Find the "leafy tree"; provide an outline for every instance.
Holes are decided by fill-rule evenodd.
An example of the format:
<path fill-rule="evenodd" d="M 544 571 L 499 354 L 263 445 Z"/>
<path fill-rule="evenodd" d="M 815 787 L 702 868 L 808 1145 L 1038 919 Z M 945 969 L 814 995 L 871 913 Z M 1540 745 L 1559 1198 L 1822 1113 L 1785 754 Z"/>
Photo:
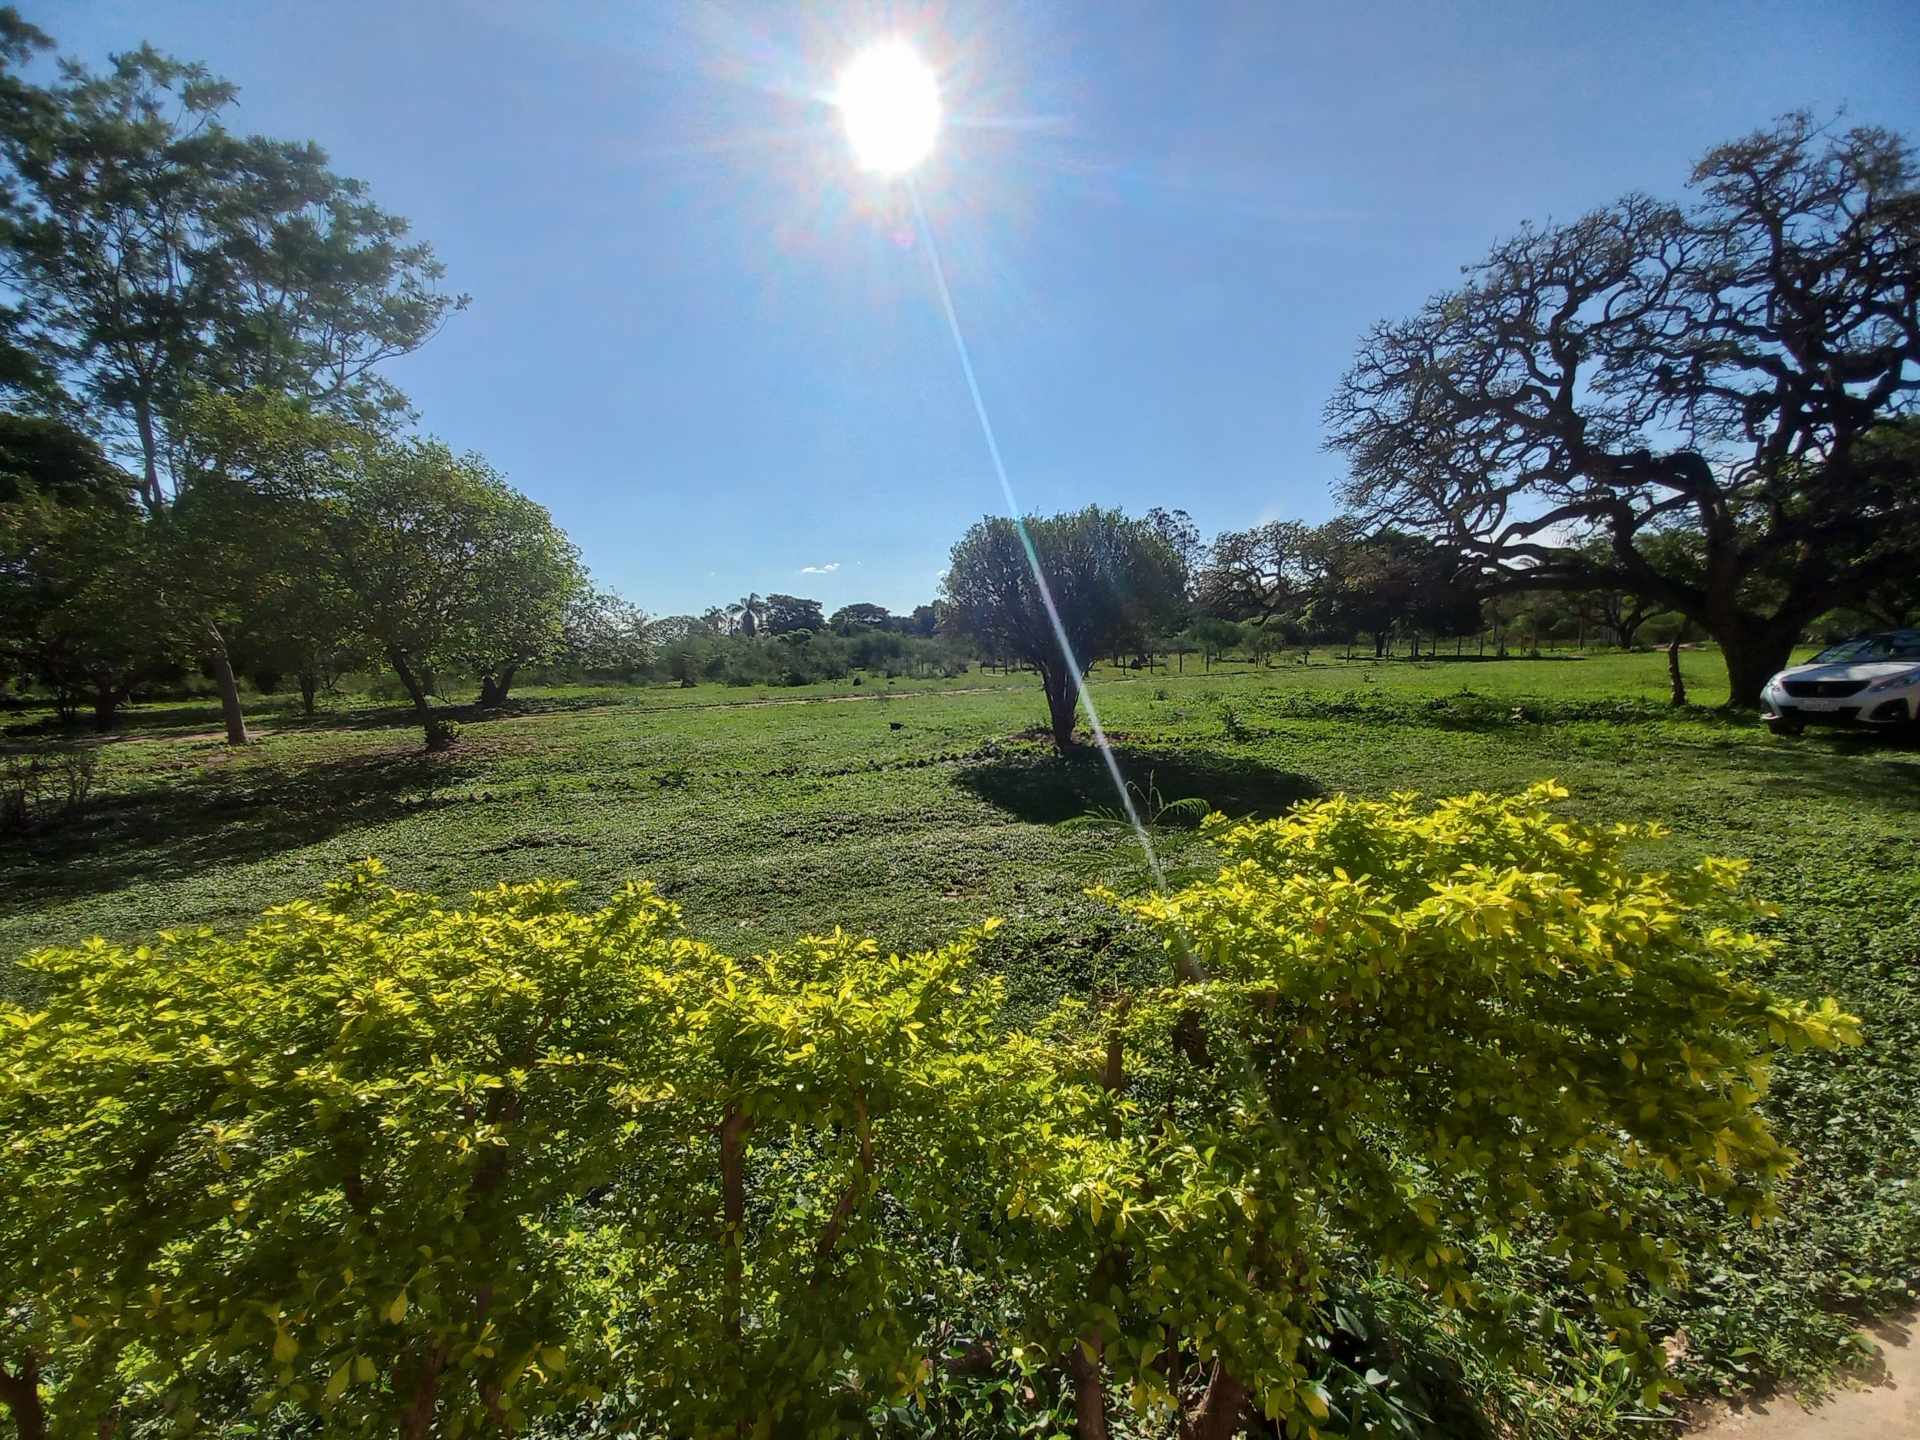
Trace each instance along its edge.
<path fill-rule="evenodd" d="M 1223 532 L 1208 550 L 1196 580 L 1196 603 L 1209 614 L 1227 620 L 1255 620 L 1263 624 L 1297 614 L 1307 604 L 1310 575 L 1308 564 L 1309 527 L 1295 521 L 1271 521 L 1244 531 Z"/>
<path fill-rule="evenodd" d="M 665 638 L 664 632 L 635 605 L 615 593 L 587 583 L 577 590 L 570 601 L 562 621 L 562 663 L 574 672 L 587 675 L 611 675 L 630 680 L 651 665 L 657 645 Z"/>
<path fill-rule="evenodd" d="M 1189 598 L 1193 598 L 1193 591 L 1206 567 L 1209 550 L 1196 523 L 1185 509 L 1170 510 L 1155 506 L 1146 513 L 1145 520 L 1175 553 L 1186 577 Z"/>
<path fill-rule="evenodd" d="M 1063 753 L 1071 748 L 1080 677 L 1097 656 L 1127 650 L 1178 614 L 1183 604 L 1184 575 L 1176 552 L 1150 524 L 1092 506 L 1081 511 L 1017 521 L 989 516 L 971 528 L 953 549 L 944 588 L 952 624 L 988 652 L 1032 663 L 1042 678 L 1054 744 Z"/>
<path fill-rule="evenodd" d="M 363 623 L 410 695 L 431 747 L 446 733 L 433 715 L 428 693 L 432 676 L 481 657 L 517 657 L 557 644 L 567 596 L 577 577 L 574 553 L 543 508 L 517 492 L 477 456 L 456 456 L 438 441 L 380 442 L 367 452 L 365 464 L 343 472 L 331 538 L 344 581 L 360 605 Z M 532 618 L 495 600 L 493 586 L 504 575 L 510 589 L 545 598 Z M 493 677 L 512 676 L 510 660 Z"/>
<path fill-rule="evenodd" d="M 1344 517 L 1312 532 L 1307 544 L 1314 576 L 1311 615 L 1315 626 L 1342 638 L 1364 633 L 1373 639 L 1376 656 L 1385 656 L 1389 639 L 1396 630 L 1411 636 L 1467 634 L 1480 628 L 1480 597 L 1477 589 L 1463 574 L 1462 558 L 1445 546 L 1421 536 L 1388 527 L 1370 534 Z"/>
<path fill-rule="evenodd" d="M 521 666 L 555 657 L 564 649 L 567 614 L 588 583 L 575 547 L 543 506 L 501 484 L 506 493 L 489 504 L 482 548 L 473 561 L 475 584 L 467 617 L 475 646 L 463 659 L 481 677 L 480 705 L 503 705 Z M 471 456 L 463 463 L 478 464 Z"/>
<path fill-rule="evenodd" d="M 1800 113 L 1709 152 L 1692 173 L 1698 201 L 1684 208 L 1635 195 L 1569 224 L 1530 227 L 1497 246 L 1459 289 L 1436 296 L 1411 320 L 1374 326 L 1326 410 L 1331 442 L 1352 465 L 1346 495 L 1368 518 L 1450 538 L 1490 576 L 1513 586 L 1630 591 L 1686 616 L 1718 640 L 1729 671 L 1729 704 L 1750 707 L 1814 616 L 1864 596 L 1911 565 L 1920 541 L 1920 497 L 1869 439 L 1881 425 L 1912 412 L 1920 385 L 1920 197 L 1911 147 L 1883 128 L 1828 131 Z M 1699 535 L 1700 565 L 1676 570 L 1646 543 L 1679 522 Z M 1580 545 L 1587 528 L 1606 539 L 1606 559 Z"/>
<path fill-rule="evenodd" d="M 582 580 L 575 551 L 544 508 L 517 492 L 477 456 L 456 456 L 437 440 L 392 440 L 357 424 L 319 415 L 283 398 L 257 394 L 246 398 L 204 396 L 191 411 L 196 480 L 179 510 L 188 517 L 207 511 L 206 532 L 235 551 L 218 569 L 242 575 L 247 553 L 260 557 L 265 575 L 285 575 L 295 568 L 266 540 L 248 541 L 276 527 L 290 537 L 350 602 L 357 632 L 393 669 L 406 689 L 431 746 L 444 745 L 447 733 L 428 700 L 435 676 L 463 665 L 479 670 L 490 694 L 503 697 L 517 665 L 558 650 L 566 608 Z"/>
<path fill-rule="evenodd" d="M 828 623 L 837 634 L 848 636 L 865 629 L 883 628 L 891 617 L 886 607 L 864 602 L 860 602 L 841 607 L 829 617 Z"/>
<path fill-rule="evenodd" d="M 913 611 L 909 623 L 911 633 L 923 637 L 930 638 L 942 629 L 942 613 L 944 605 L 936 603 L 916 606 Z"/>
<path fill-rule="evenodd" d="M 139 682 L 183 659 L 189 626 L 182 617 L 161 523 L 138 512 L 127 494 L 56 490 L 51 496 L 33 489 L 0 506 L 0 671 L 33 678 L 50 689 L 64 719 L 89 707 L 96 729 L 107 730 Z"/>
<path fill-rule="evenodd" d="M 108 459 L 95 440 L 65 422 L 42 416 L 0 412 L 0 505 L 15 502 L 32 493 L 62 504 L 110 504 L 124 506 L 132 494 L 132 479 Z"/>
<path fill-rule="evenodd" d="M 371 203 L 361 182 L 334 175 L 317 145 L 234 135 L 220 120 L 239 92 L 199 66 L 144 48 L 115 57 L 104 74 L 64 61 L 53 84 L 39 87 L 20 78 L 18 64 L 48 41 L 9 12 L 0 37 L 0 163 L 6 179 L 0 238 L 6 281 L 22 302 L 11 329 L 13 344 L 42 363 L 135 462 L 139 494 L 150 512 L 159 513 L 184 482 L 181 419 L 195 388 L 235 392 L 256 388 L 287 393 L 314 407 L 372 421 L 401 411 L 405 400 L 376 370 L 380 363 L 418 348 L 464 300 L 436 289 L 442 270 L 428 246 L 408 242 L 406 222 Z M 230 742 L 247 740 L 223 630 L 212 614 L 201 625 L 204 650 L 222 691 Z M 199 596 L 218 592 L 217 576 L 198 576 L 190 589 Z"/>
<path fill-rule="evenodd" d="M 724 613 L 732 627 L 745 638 L 754 638 L 762 627 L 767 613 L 766 602 L 756 593 L 751 592 L 739 600 L 727 606 Z"/>
<path fill-rule="evenodd" d="M 827 628 L 819 601 L 794 596 L 774 593 L 766 597 L 765 628 L 768 634 L 777 636 L 800 631 L 817 631 Z"/>
<path fill-rule="evenodd" d="M 1207 614 L 1188 627 L 1187 634 L 1202 654 L 1205 667 L 1210 669 L 1212 663 L 1242 643 L 1244 639 L 1242 627 L 1234 621 Z"/>

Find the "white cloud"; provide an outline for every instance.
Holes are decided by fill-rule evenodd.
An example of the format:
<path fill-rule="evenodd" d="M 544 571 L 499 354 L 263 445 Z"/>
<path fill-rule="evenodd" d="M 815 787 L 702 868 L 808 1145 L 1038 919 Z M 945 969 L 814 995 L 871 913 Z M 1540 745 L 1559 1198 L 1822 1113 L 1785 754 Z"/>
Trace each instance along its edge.
<path fill-rule="evenodd" d="M 799 574 L 830 574 L 841 568 L 841 562 L 836 561 L 818 565 L 810 565 L 801 567 Z"/>

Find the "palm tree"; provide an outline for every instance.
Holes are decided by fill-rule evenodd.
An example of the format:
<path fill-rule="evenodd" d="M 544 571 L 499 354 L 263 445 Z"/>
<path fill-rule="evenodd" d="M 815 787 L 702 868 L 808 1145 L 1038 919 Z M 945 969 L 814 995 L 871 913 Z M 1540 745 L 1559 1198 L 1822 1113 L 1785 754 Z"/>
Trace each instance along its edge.
<path fill-rule="evenodd" d="M 750 592 L 747 596 L 727 607 L 727 613 L 736 623 L 739 633 L 748 638 L 755 636 L 766 614 L 766 604 L 756 593 Z"/>

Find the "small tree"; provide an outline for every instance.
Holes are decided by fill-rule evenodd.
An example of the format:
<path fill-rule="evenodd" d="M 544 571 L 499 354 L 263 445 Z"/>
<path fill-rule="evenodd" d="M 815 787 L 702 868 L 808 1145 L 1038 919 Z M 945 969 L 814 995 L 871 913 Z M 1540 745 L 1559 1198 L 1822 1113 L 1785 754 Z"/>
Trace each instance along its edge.
<path fill-rule="evenodd" d="M 1053 742 L 1062 754 L 1071 748 L 1080 677 L 1098 656 L 1127 649 L 1180 610 L 1185 577 L 1175 551 L 1151 525 L 1110 510 L 1089 507 L 1081 511 L 1015 521 L 1004 517 L 983 518 L 955 545 L 944 587 L 951 622 L 989 653 L 1012 656 L 1035 666 L 1043 681 Z"/>
<path fill-rule="evenodd" d="M 576 549 L 543 506 L 509 489 L 488 503 L 483 543 L 472 559 L 474 583 L 467 620 L 477 647 L 463 658 L 480 677 L 479 704 L 496 707 L 506 702 L 517 672 L 527 664 L 552 658 L 562 651 L 569 608 L 588 585 Z"/>
<path fill-rule="evenodd" d="M 35 492 L 0 506 L 0 670 L 34 678 L 51 690 L 64 719 L 88 708 L 97 730 L 111 729 L 118 711 L 141 681 L 187 657 L 191 628 L 169 586 L 174 576 L 165 526 L 138 513 L 125 498 L 64 503 Z"/>
<path fill-rule="evenodd" d="M 1201 616 L 1188 629 L 1187 634 L 1201 652 L 1205 668 L 1210 669 L 1212 664 L 1242 643 L 1244 637 L 1242 627 L 1232 621 L 1213 616 Z"/>

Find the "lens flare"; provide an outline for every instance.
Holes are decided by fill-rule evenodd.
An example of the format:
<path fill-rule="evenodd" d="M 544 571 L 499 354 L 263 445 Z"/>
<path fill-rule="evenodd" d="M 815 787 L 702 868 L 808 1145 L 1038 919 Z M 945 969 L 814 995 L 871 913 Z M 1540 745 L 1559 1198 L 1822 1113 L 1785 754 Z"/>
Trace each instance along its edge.
<path fill-rule="evenodd" d="M 931 69 L 903 41 L 891 40 L 875 44 L 857 56 L 841 75 L 835 100 L 856 160 L 861 168 L 887 177 L 904 174 L 925 159 L 932 149 L 939 128 L 941 111 L 937 81 Z"/>
<path fill-rule="evenodd" d="M 1001 487 L 1009 515 L 1016 527 L 1052 630 L 1074 682 L 1097 749 L 1148 866 L 1156 889 L 1165 892 L 1165 875 L 1147 829 L 1120 770 L 1080 664 L 1067 635 L 1038 556 L 1025 525 L 972 364 L 971 354 L 963 335 L 936 239 L 915 185 L 909 179 L 915 217 L 960 366 L 993 469 Z"/>

